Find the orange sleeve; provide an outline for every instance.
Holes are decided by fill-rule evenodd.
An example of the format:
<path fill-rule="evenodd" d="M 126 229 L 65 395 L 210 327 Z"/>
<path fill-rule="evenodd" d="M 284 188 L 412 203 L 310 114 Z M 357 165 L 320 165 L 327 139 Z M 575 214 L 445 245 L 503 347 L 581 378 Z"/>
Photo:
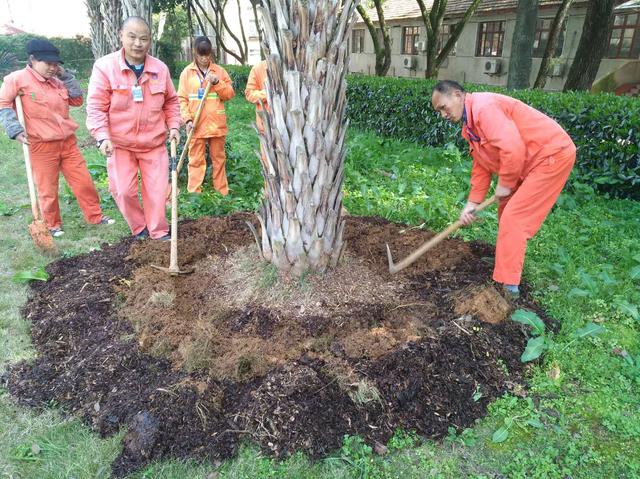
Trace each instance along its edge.
<path fill-rule="evenodd" d="M 492 175 L 490 171 L 483 167 L 474 157 L 471 172 L 471 189 L 469 195 L 468 200 L 475 203 L 481 203 L 484 199 L 490 187 Z"/>
<path fill-rule="evenodd" d="M 105 139 L 109 139 L 110 132 L 109 125 L 109 117 L 108 113 L 110 107 L 112 90 L 109 78 L 103 69 L 101 64 L 95 63 L 93 69 L 89 82 L 86 108 L 87 114 L 86 121 L 86 125 L 94 138 L 99 141 Z"/>
<path fill-rule="evenodd" d="M 189 101 L 188 78 L 188 73 L 187 69 L 184 69 L 180 76 L 177 94 L 179 102 L 180 107 L 180 111 L 181 117 L 184 123 L 193 120 L 189 111 Z"/>
<path fill-rule="evenodd" d="M 266 101 L 266 94 L 263 90 L 256 73 L 258 68 L 259 63 L 251 69 L 247 82 L 245 90 L 245 98 L 251 103 L 255 104 L 259 104 L 260 100 L 267 102 Z"/>
<path fill-rule="evenodd" d="M 74 107 L 82 106 L 83 102 L 83 96 L 78 96 L 80 97 L 75 97 L 71 98 L 71 96 L 68 101 L 70 106 L 76 106 Z"/>
<path fill-rule="evenodd" d="M 179 129 L 181 125 L 181 120 L 179 100 L 172 80 L 169 71 L 166 67 L 166 86 L 165 101 L 163 106 L 167 127 L 170 129 Z"/>
<path fill-rule="evenodd" d="M 220 76 L 219 81 L 216 85 L 212 85 L 212 89 L 217 93 L 221 101 L 226 101 L 230 100 L 234 97 L 235 93 L 233 88 L 231 79 L 228 73 L 224 69 L 220 67 Z"/>
<path fill-rule="evenodd" d="M 509 188 L 514 188 L 518 182 L 524 169 L 526 156 L 526 148 L 521 135 L 514 121 L 505 113 L 500 104 L 493 103 L 482 107 L 476 111 L 476 124 L 490 145 L 498 150 L 499 159 L 499 184 Z"/>
<path fill-rule="evenodd" d="M 7 108 L 14 109 L 14 101 L 18 93 L 18 88 L 17 83 L 14 76 L 8 75 L 10 76 L 5 77 L 4 81 L 0 87 L 0 109 Z"/>

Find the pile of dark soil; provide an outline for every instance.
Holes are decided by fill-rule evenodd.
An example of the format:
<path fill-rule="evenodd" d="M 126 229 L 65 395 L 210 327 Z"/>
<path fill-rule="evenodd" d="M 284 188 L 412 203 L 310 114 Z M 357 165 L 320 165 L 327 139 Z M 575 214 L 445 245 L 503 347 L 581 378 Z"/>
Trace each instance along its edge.
<path fill-rule="evenodd" d="M 520 324 L 505 319 L 516 306 L 539 310 L 525 295 L 514 305 L 490 284 L 493 248 L 485 245 L 448 239 L 416 264 L 391 278 L 387 271 L 385 246 L 388 242 L 398 260 L 433 235 L 415 228 L 400 234 L 401 227 L 378 218 L 348 218 L 345 234 L 347 246 L 341 267 L 325 275 L 310 275 L 300 279 L 285 278 L 259 260 L 257 249 L 245 222 L 254 218 L 246 213 L 181 223 L 179 246 L 181 266 L 196 267 L 192 275 L 172 277 L 149 266 L 153 264 L 168 266 L 168 244 L 150 241 L 135 244 L 128 240 L 82 256 L 59 260 L 48 267 L 50 280 L 36 285 L 23 313 L 32 323 L 33 342 L 39 354 L 35 362 L 18 364 L 3 378 L 8 390 L 20 403 L 39 408 L 53 400 L 69 413 L 79 415 L 99 433 L 108 436 L 126 424 L 129 428 L 121 455 L 113 464 L 114 474 L 121 475 L 161 457 L 224 459 L 233 455 L 243 437 L 255 441 L 267 452 L 279 457 L 301 449 L 316 458 L 340 446 L 344 434 L 359 434 L 371 443 L 386 441 L 399 426 L 429 437 L 441 437 L 449 427 L 466 428 L 485 413 L 487 404 L 506 391 L 522 388 L 522 365 L 518 359 L 525 346 L 526 333 Z"/>

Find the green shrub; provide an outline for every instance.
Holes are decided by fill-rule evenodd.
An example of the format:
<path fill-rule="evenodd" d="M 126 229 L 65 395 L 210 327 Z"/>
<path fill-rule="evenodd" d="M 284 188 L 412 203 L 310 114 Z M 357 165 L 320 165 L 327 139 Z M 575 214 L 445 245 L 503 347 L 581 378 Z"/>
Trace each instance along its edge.
<path fill-rule="evenodd" d="M 247 81 L 251 68 L 251 66 L 231 65 L 222 65 L 229 74 L 231 78 L 232 82 L 236 95 L 240 95 L 243 96 Z"/>
<path fill-rule="evenodd" d="M 48 38 L 60 51 L 60 55 L 64 63 L 64 67 L 76 72 L 79 77 L 85 78 L 90 75 L 94 60 L 90 39 L 82 36 L 77 36 L 74 38 Z M 18 67 L 22 68 L 25 64 L 28 57 L 26 50 L 26 44 L 32 39 L 45 37 L 29 34 L 18 34 L 20 35 L 0 36 L 0 51 L 12 53 L 17 57 L 19 63 Z"/>
<path fill-rule="evenodd" d="M 493 91 L 510 95 L 521 100 L 555 119 L 571 136 L 578 149 L 578 155 L 574 181 L 588 183 L 599 191 L 617 197 L 640 199 L 640 104 L 637 99 L 606 94 L 573 93 L 551 93 L 534 90 L 507 91 L 499 88 L 476 85 L 465 85 L 469 91 Z M 373 131 L 382 135 L 402 139 L 407 139 L 431 146 L 440 146 L 454 142 L 466 151 L 466 144 L 460 135 L 460 126 L 447 123 L 438 116 L 431 106 L 430 98 L 434 81 L 391 78 L 369 77 L 351 75 L 348 79 L 348 116 L 353 126 Z"/>

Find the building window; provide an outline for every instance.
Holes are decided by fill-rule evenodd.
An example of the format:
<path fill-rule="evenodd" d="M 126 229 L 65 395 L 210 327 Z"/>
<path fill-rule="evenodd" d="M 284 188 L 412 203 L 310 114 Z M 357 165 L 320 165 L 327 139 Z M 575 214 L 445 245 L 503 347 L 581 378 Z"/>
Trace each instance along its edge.
<path fill-rule="evenodd" d="M 352 32 L 352 46 L 351 53 L 364 53 L 364 48 L 365 30 L 363 29 L 354 29 Z"/>
<path fill-rule="evenodd" d="M 638 58 L 640 55 L 640 15 L 637 13 L 631 13 L 629 14 L 623 14 L 615 15 L 609 42 L 609 47 L 607 53 L 607 58 Z"/>
<path fill-rule="evenodd" d="M 532 56 L 536 58 L 542 58 L 547 46 L 550 35 L 553 19 L 538 19 L 534 39 Z M 562 26 L 555 51 L 553 56 L 558 57 L 562 54 L 566 25 L 566 21 Z"/>
<path fill-rule="evenodd" d="M 403 27 L 402 32 L 402 54 L 417 55 L 418 51 L 416 44 L 419 39 L 419 26 L 413 27 Z"/>
<path fill-rule="evenodd" d="M 437 53 L 439 53 L 449 40 L 452 34 L 454 28 L 454 24 L 442 24 L 438 38 Z M 455 56 L 456 52 L 457 42 L 456 42 L 449 53 L 449 56 Z"/>
<path fill-rule="evenodd" d="M 503 48 L 505 29 L 505 21 L 495 21 L 493 22 L 481 22 L 478 26 L 478 33 L 476 49 L 476 56 L 483 57 L 501 57 Z"/>

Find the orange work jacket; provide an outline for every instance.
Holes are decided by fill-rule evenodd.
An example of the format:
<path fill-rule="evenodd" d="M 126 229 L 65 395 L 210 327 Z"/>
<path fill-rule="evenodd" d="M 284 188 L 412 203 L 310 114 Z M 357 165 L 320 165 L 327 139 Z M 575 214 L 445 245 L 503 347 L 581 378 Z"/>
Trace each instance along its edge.
<path fill-rule="evenodd" d="M 484 93 L 467 93 L 465 97 L 465 112 L 463 120 L 462 136 L 468 141 L 473 159 L 469 200 L 478 203 L 483 200 L 490 186 L 492 174 L 497 174 L 501 185 L 513 189 L 538 165 L 546 159 L 564 151 L 575 151 L 575 146 L 569 136 L 558 123 L 539 111 L 514 98 L 499 94 Z"/>
<path fill-rule="evenodd" d="M 193 136 L 194 138 L 225 137 L 228 131 L 224 102 L 233 98 L 235 94 L 230 77 L 224 68 L 211 62 L 208 70 L 219 78 L 219 82 L 211 87 Z M 194 61 L 181 72 L 178 89 L 178 95 L 182 120 L 186 122 L 193 119 L 200 103 L 198 96 L 198 89 L 206 87 L 204 80 Z"/>

